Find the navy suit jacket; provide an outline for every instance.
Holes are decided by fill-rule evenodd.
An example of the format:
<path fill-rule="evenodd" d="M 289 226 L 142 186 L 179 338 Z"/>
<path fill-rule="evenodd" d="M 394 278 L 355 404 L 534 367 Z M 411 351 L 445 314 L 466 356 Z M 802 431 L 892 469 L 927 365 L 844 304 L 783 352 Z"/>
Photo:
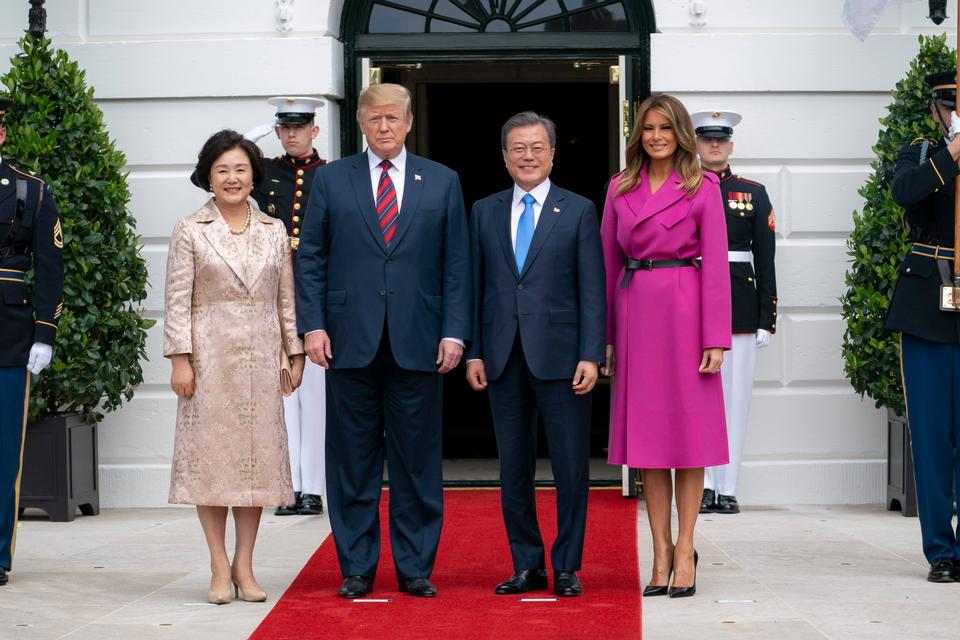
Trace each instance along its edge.
<path fill-rule="evenodd" d="M 596 209 L 592 202 L 552 184 L 540 214 L 522 272 L 518 273 L 511 237 L 512 189 L 489 196 L 475 203 L 470 221 L 474 284 L 474 327 L 473 340 L 467 351 L 467 359 L 483 359 L 488 379 L 497 379 L 503 371 L 519 328 L 524 355 L 533 376 L 544 380 L 572 378 L 580 360 L 599 362 L 604 361 L 606 324 L 605 275 Z"/>
<path fill-rule="evenodd" d="M 469 340 L 471 287 L 468 231 L 461 188 L 457 174 L 444 165 L 407 153 L 403 199 L 391 245 L 385 246 L 376 213 L 368 157 L 365 152 L 318 167 L 314 177 L 296 259 L 296 299 L 298 330 L 302 334 L 323 328 L 331 336 L 332 368 L 359 368 L 369 365 L 378 351 L 386 321 L 394 358 L 401 368 L 417 371 L 436 371 L 437 348 L 442 337 Z"/>

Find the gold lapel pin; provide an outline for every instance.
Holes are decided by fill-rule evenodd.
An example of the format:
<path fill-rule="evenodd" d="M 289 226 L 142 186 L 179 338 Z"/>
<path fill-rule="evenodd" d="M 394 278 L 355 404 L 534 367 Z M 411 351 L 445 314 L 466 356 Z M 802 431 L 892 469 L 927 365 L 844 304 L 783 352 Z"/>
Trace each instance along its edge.
<path fill-rule="evenodd" d="M 553 208 L 554 213 L 560 213 L 560 209 L 556 207 Z"/>
<path fill-rule="evenodd" d="M 422 179 L 420 174 L 415 174 L 414 176 L 414 180 L 418 182 L 422 180 Z"/>
<path fill-rule="evenodd" d="M 0 179 L 0 184 L 3 184 L 1 185 L 6 186 L 10 184 L 10 181 L 6 178 L 2 178 L 4 179 Z"/>

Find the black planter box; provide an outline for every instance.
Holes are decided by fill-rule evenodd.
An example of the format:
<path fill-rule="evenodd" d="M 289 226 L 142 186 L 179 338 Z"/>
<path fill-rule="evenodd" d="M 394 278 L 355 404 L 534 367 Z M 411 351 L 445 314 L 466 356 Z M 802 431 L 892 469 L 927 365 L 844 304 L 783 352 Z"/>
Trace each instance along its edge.
<path fill-rule="evenodd" d="M 84 516 L 99 514 L 97 434 L 98 425 L 86 423 L 81 414 L 58 414 L 45 416 L 27 425 L 24 449 L 19 508 L 37 508 L 45 511 L 52 521 L 73 521 L 78 506 Z"/>
<path fill-rule="evenodd" d="M 904 517 L 916 517 L 918 513 L 913 461 L 909 430 L 906 419 L 888 409 L 888 471 L 887 504 L 888 510 L 895 510 L 899 508 Z"/>

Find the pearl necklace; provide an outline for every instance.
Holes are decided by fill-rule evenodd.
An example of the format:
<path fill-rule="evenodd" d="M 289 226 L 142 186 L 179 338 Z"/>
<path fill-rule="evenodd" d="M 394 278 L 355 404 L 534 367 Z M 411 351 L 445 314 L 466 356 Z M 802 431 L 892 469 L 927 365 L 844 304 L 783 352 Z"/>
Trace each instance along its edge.
<path fill-rule="evenodd" d="M 247 213 L 244 225 L 239 229 L 235 229 L 227 223 L 228 228 L 231 234 L 237 235 L 241 235 L 245 233 L 249 227 L 251 221 L 252 211 L 250 204 L 247 201 L 246 205 Z"/>

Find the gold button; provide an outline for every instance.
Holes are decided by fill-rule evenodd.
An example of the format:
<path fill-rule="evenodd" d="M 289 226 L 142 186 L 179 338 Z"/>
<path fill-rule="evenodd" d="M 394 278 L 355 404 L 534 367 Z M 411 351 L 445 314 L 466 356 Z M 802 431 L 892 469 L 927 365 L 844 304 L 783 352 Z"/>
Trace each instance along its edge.
<path fill-rule="evenodd" d="M 911 272 L 911 268 L 908 267 L 905 271 L 908 273 Z"/>
<path fill-rule="evenodd" d="M 295 223 L 300 221 L 300 217 L 298 216 L 294 216 L 293 218 L 293 222 L 295 222 Z"/>
<path fill-rule="evenodd" d="M 298 186 L 303 184 L 303 180 L 302 178 L 298 178 L 296 182 Z"/>
<path fill-rule="evenodd" d="M 740 217 L 745 217 L 745 213 L 744 212 L 740 212 Z"/>
<path fill-rule="evenodd" d="M 748 277 L 748 282 L 753 282 L 753 278 L 752 277 Z"/>
<path fill-rule="evenodd" d="M 302 176 L 304 173 L 305 172 L 301 169 L 300 168 L 297 172 L 298 177 L 299 176 Z"/>
<path fill-rule="evenodd" d="M 295 228 L 294 227 L 293 232 L 295 235 L 299 235 L 301 229 Z"/>
<path fill-rule="evenodd" d="M 295 203 L 293 206 L 294 210 L 299 210 L 301 207 L 302 206 L 298 203 Z"/>
<path fill-rule="evenodd" d="M 772 323 L 771 328 L 775 328 L 776 326 L 777 325 L 773 324 Z"/>
<path fill-rule="evenodd" d="M 296 190 L 296 197 L 302 197 L 302 191 L 298 190 L 297 192 Z"/>
<path fill-rule="evenodd" d="M 269 194 L 270 196 L 274 196 L 275 194 L 275 192 L 274 191 L 270 191 Z"/>

